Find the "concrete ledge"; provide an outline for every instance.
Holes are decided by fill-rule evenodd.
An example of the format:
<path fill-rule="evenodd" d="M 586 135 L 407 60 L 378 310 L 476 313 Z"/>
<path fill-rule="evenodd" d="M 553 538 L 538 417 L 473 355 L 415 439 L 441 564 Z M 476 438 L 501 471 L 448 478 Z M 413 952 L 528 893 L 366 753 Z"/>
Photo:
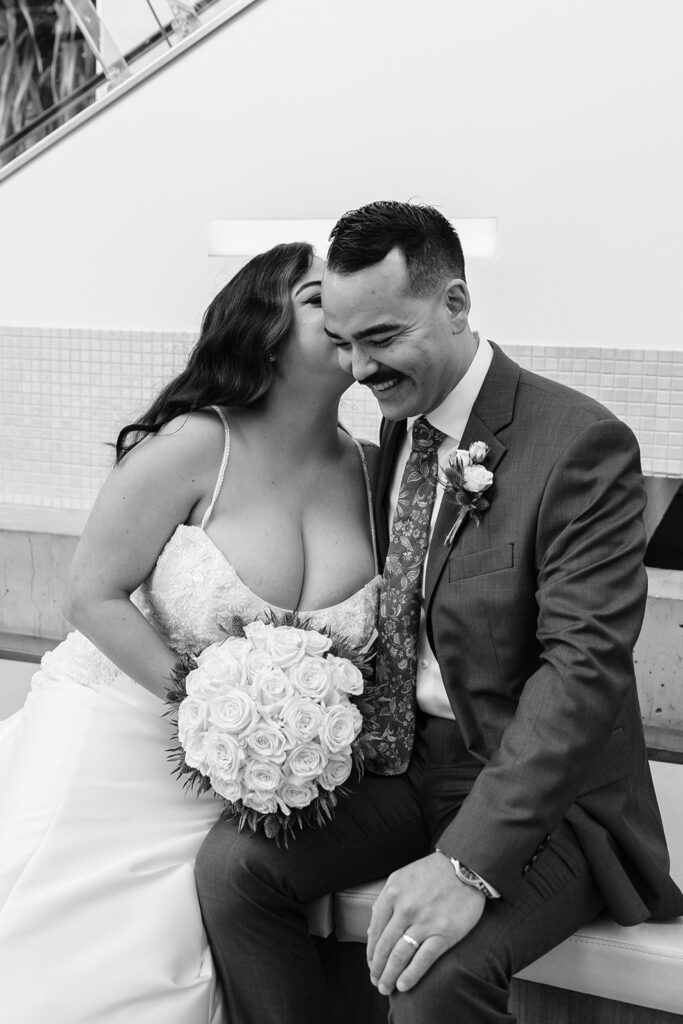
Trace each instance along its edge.
<path fill-rule="evenodd" d="M 649 760 L 658 761 L 683 764 L 683 730 L 668 729 L 645 725 L 644 731 Z"/>
<path fill-rule="evenodd" d="M 663 736 L 663 730 L 683 733 L 683 704 L 680 681 L 683 676 L 683 571 L 648 568 L 648 598 L 643 626 L 634 651 L 634 659 L 639 697 L 644 727 L 656 729 Z"/>
<path fill-rule="evenodd" d="M 0 503 L 0 530 L 43 533 L 64 536 L 80 536 L 88 516 L 90 512 L 83 510 L 47 508 L 36 506 L 13 505 L 6 503 Z"/>
<path fill-rule="evenodd" d="M 40 663 L 43 654 L 57 646 L 60 641 L 54 638 L 42 638 L 21 634 L 4 632 L 0 632 L 0 659 L 24 662 Z"/>
<path fill-rule="evenodd" d="M 648 598 L 683 601 L 683 571 L 676 570 L 647 567 L 648 587 Z"/>
<path fill-rule="evenodd" d="M 43 639 L 48 643 L 65 636 L 70 627 L 62 612 L 70 565 L 78 540 L 76 536 L 31 530 L 6 530 L 0 528 L 0 587 L 1 603 L 0 618 L 4 632 Z"/>

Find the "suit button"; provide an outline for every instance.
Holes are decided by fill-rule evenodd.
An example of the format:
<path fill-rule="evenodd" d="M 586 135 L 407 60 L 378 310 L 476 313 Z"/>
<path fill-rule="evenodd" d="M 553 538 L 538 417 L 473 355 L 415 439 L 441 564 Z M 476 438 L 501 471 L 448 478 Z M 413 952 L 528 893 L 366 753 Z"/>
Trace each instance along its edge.
<path fill-rule="evenodd" d="M 429 668 L 429 661 L 426 659 L 421 659 L 420 664 L 420 668 L 424 670 L 425 670 Z"/>
<path fill-rule="evenodd" d="M 528 864 L 525 864 L 522 870 L 523 875 L 526 875 L 529 871 L 531 867 L 531 863 L 526 863 Z"/>
<path fill-rule="evenodd" d="M 545 838 L 545 843 L 548 844 L 551 842 L 551 834 L 547 834 Z"/>
<path fill-rule="evenodd" d="M 534 864 L 538 859 L 538 855 L 536 854 L 534 854 L 531 859 L 531 863 Z"/>

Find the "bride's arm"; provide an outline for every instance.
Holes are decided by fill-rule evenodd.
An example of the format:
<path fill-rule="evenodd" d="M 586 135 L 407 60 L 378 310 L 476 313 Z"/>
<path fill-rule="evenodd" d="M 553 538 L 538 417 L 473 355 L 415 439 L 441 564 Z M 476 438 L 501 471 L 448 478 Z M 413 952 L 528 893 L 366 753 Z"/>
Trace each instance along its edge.
<path fill-rule="evenodd" d="M 179 524 L 188 521 L 194 507 L 203 503 L 215 480 L 222 450 L 223 431 L 218 418 L 197 414 L 178 419 L 134 448 L 110 474 L 94 505 L 72 563 L 65 610 L 68 619 L 125 673 L 157 696 L 164 696 L 177 657 L 133 604 L 129 595 L 147 578 L 167 540 Z"/>

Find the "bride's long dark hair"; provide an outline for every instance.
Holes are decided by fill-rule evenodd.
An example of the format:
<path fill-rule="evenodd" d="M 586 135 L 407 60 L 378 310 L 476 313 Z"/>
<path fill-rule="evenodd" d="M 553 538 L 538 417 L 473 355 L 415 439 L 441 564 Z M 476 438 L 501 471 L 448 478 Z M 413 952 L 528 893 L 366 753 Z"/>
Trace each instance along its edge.
<path fill-rule="evenodd" d="M 214 405 L 238 407 L 256 403 L 267 394 L 276 371 L 276 358 L 292 328 L 294 316 L 290 293 L 293 286 L 311 266 L 314 251 L 309 243 L 297 242 L 279 245 L 253 258 L 216 295 L 204 314 L 199 338 L 190 355 L 185 369 L 166 385 L 140 419 L 121 428 L 116 443 L 116 464 L 147 435 L 155 433 L 175 417 Z"/>

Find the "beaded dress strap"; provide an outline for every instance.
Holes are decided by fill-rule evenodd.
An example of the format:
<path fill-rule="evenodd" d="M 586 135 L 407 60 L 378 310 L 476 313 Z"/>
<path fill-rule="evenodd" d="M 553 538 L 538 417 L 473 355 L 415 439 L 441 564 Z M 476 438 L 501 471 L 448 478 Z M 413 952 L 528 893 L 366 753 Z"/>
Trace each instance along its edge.
<path fill-rule="evenodd" d="M 224 450 L 220 469 L 210 504 L 205 512 L 200 525 L 200 527 L 203 531 L 209 519 L 222 486 L 227 466 L 230 449 L 230 436 L 228 424 L 225 416 L 222 410 L 217 406 L 210 406 L 220 417 L 224 426 L 225 436 Z"/>
<path fill-rule="evenodd" d="M 375 576 L 379 574 L 379 566 L 376 531 L 375 525 L 374 502 L 365 452 L 362 443 L 355 438 L 352 438 L 358 449 L 362 463 L 367 495 L 370 521 Z"/>

